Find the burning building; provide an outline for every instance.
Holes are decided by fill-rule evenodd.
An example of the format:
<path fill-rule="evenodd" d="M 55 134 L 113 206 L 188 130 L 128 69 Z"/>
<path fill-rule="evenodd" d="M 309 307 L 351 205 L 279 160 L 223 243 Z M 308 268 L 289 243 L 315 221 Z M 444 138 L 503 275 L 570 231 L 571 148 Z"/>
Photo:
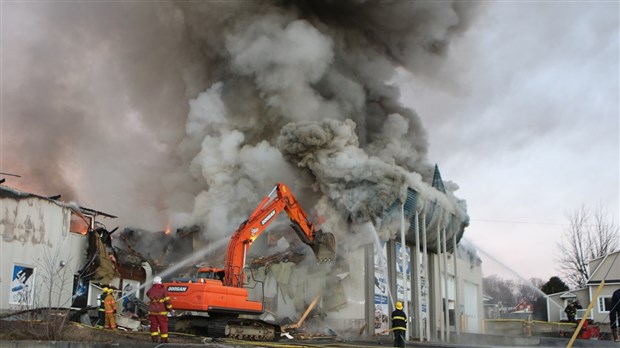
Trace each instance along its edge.
<path fill-rule="evenodd" d="M 436 213 L 441 209 L 436 202 L 425 205 L 433 210 L 426 212 L 415 190 L 409 190 L 404 204 L 397 202 L 385 214 L 400 215 L 403 229 L 399 239 L 380 240 L 373 225 L 358 226 L 354 238 L 338 238 L 339 250 L 336 263 L 328 268 L 316 266 L 305 261 L 304 251 L 291 247 L 300 242 L 290 233 L 277 228 L 258 241 L 248 257 L 250 268 L 264 287 L 260 288 L 272 321 L 280 323 L 297 319 L 317 293 L 324 293 L 318 308 L 323 313 L 320 322 L 310 321 L 312 330 L 324 330 L 328 327 L 335 328 L 338 334 L 347 335 L 363 330 L 369 334 L 379 333 L 387 328 L 387 316 L 395 300 L 405 302 L 413 319 L 412 336 L 438 339 L 429 332 L 447 332 L 450 325 L 455 332 L 466 323 L 467 332 L 476 332 L 480 278 L 479 260 L 463 249 L 454 249 L 463 226 L 455 228 L 437 221 Z M 117 247 L 112 247 L 112 235 L 96 218 L 116 218 L 111 215 L 45 197 L 18 191 L 2 186 L 0 200 L 3 210 L 3 218 L 0 225 L 2 237 L 2 278 L 13 280 L 2 285 L 2 311 L 16 311 L 50 306 L 81 308 L 95 305 L 101 286 L 111 286 L 119 290 L 119 295 L 143 297 L 143 288 L 154 273 L 163 273 L 205 245 L 198 228 L 182 230 L 175 235 L 125 229 L 117 239 Z M 214 249 L 215 258 L 203 253 L 200 262 L 217 260 L 218 249 Z M 51 292 L 54 304 L 46 303 Z M 438 296 L 439 291 L 447 291 L 448 296 Z M 450 308 L 446 313 L 437 308 Z"/>
<path fill-rule="evenodd" d="M 68 43 L 47 56 L 52 67 L 37 74 L 19 73 L 20 85 L 31 86 L 38 103 L 26 101 L 7 83 L 6 114 L 17 115 L 4 121 L 11 134 L 20 134 L 22 125 L 39 124 L 36 115 L 45 114 L 47 124 L 35 143 L 63 145 L 32 149 L 32 159 L 8 148 L 6 160 L 43 186 L 42 174 L 55 177 L 54 184 L 121 212 L 119 222 L 149 230 L 158 230 L 169 223 L 173 232 L 197 225 L 203 245 L 223 245 L 275 182 L 286 182 L 321 227 L 337 236 L 338 258 L 333 271 L 325 272 L 301 261 L 294 267 L 257 265 L 273 307 L 288 317 L 294 317 L 317 290 L 313 286 L 334 290 L 322 305 L 326 321 L 342 332 L 377 331 L 376 312 L 388 313 L 394 299 L 404 299 L 412 317 L 425 319 L 425 326 L 412 325 L 412 336 L 436 338 L 437 332 L 459 331 L 459 317 L 480 318 L 481 294 L 474 275 L 463 283 L 466 272 L 458 272 L 459 242 L 469 221 L 465 201 L 456 197 L 457 184 L 442 180 L 437 167 L 428 158 L 428 137 L 419 115 L 401 97 L 395 76 L 430 79 L 441 74 L 441 64 L 454 39 L 464 32 L 482 4 L 470 2 L 378 1 L 286 1 L 123 4 L 90 4 L 81 6 L 45 5 L 38 7 L 43 24 L 55 27 L 45 33 L 62 33 Z M 287 225 L 280 221 L 256 248 L 254 256 L 296 244 L 287 237 Z M 22 52 L 26 58 L 36 53 L 39 42 L 8 40 L 6 52 Z M 96 58 L 115 71 L 81 70 Z M 107 81 L 91 94 L 83 81 Z M 102 127 L 93 134 L 93 122 L 101 121 Z M 62 167 L 79 168 L 67 176 Z M 92 146 L 92 138 L 110 146 Z M 464 292 L 468 301 L 459 301 L 456 294 Z M 52 83 L 64 87 L 41 90 Z M 217 262 L 217 256 L 209 255 L 209 262 Z M 309 274 L 322 282 L 310 282 Z M 202 250 L 195 242 L 192 251 Z"/>

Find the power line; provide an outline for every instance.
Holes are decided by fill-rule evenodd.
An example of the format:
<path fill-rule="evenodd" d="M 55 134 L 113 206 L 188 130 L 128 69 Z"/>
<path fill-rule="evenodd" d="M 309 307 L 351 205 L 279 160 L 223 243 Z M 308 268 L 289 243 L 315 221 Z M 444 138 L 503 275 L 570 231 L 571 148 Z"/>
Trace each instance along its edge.
<path fill-rule="evenodd" d="M 524 224 L 545 225 L 558 225 L 568 226 L 572 225 L 568 223 L 544 222 L 519 221 L 501 220 L 485 219 L 470 219 L 470 221 L 482 222 L 497 223 L 503 223 L 520 224 Z M 589 225 L 592 226 L 597 226 L 595 225 Z"/>
<path fill-rule="evenodd" d="M 544 222 L 517 221 L 503 220 L 481 219 L 470 219 L 470 221 L 483 222 L 494 223 L 517 224 L 541 225 L 546 225 L 567 226 L 573 226 L 573 224 L 571 223 Z M 602 225 L 598 224 L 589 224 L 583 223 L 578 226 L 596 227 Z M 604 224 L 601 226 L 615 226 L 615 224 Z"/>

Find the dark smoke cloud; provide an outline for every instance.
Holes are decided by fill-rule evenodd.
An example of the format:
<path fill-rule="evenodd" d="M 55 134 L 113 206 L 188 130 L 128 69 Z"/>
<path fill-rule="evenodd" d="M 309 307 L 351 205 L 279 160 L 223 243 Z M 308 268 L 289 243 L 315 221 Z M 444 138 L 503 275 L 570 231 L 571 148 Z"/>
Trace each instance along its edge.
<path fill-rule="evenodd" d="M 359 146 L 355 132 L 355 125 L 350 119 L 343 122 L 333 120 L 326 120 L 321 122 L 290 123 L 283 128 L 278 143 L 279 149 L 290 162 L 295 163 L 302 168 L 308 168 L 316 179 L 320 191 L 325 193 L 336 205 L 337 210 L 349 214 L 348 218 L 353 222 L 363 222 L 372 221 L 379 216 L 393 203 L 398 199 L 405 183 L 406 172 L 400 167 L 387 163 L 376 157 L 372 157 L 365 153 Z"/>
<path fill-rule="evenodd" d="M 377 218 L 410 184 L 427 185 L 431 177 L 427 135 L 416 112 L 401 105 L 399 91 L 389 82 L 401 67 L 421 78 L 436 77 L 452 40 L 467 28 L 479 6 L 470 2 L 267 1 L 263 2 L 45 3 L 8 3 L 3 5 L 3 85 L 1 171 L 21 174 L 24 178 L 11 184 L 44 193 L 63 193 L 63 199 L 74 199 L 83 204 L 121 216 L 119 223 L 161 230 L 169 218 L 176 227 L 199 223 L 214 237 L 228 236 L 278 180 L 303 193 L 302 204 L 319 202 L 360 223 Z"/>

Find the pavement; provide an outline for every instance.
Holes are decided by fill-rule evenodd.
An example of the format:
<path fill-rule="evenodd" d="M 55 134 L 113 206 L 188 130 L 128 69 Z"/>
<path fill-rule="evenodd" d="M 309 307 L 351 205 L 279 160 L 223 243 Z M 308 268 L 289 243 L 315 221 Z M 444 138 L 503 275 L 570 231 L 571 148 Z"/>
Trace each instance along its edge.
<path fill-rule="evenodd" d="M 173 342 L 166 344 L 144 343 L 136 343 L 131 345 L 132 348 L 166 348 L 199 347 L 224 348 L 344 348 L 358 347 L 362 348 L 369 347 L 392 347 L 393 340 L 385 338 L 368 340 L 336 340 L 332 339 L 326 340 L 288 340 L 284 339 L 274 342 L 264 342 L 244 341 L 228 339 L 216 340 L 207 339 L 201 344 L 178 344 Z M 546 337 L 522 337 L 479 335 L 461 335 L 453 338 L 452 342 L 430 342 L 408 341 L 405 347 L 430 348 L 473 348 L 496 347 L 512 348 L 521 347 L 537 347 L 544 348 L 567 347 L 570 340 L 566 338 Z M 0 348 L 117 348 L 123 345 L 111 343 L 35 341 L 0 341 Z M 577 339 L 572 346 L 576 348 L 620 348 L 620 343 L 607 340 L 590 340 Z"/>

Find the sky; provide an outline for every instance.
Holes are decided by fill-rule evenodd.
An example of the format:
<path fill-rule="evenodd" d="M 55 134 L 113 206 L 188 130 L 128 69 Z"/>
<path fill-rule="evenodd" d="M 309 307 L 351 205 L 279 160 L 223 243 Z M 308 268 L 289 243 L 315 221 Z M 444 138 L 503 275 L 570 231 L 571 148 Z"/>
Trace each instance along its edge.
<path fill-rule="evenodd" d="M 466 199 L 471 222 L 464 237 L 482 250 L 484 275 L 495 274 L 506 277 L 539 278 L 545 280 L 558 274 L 557 262 L 559 251 L 557 246 L 568 226 L 567 213 L 573 213 L 582 206 L 592 209 L 603 207 L 617 227 L 620 208 L 619 75 L 619 2 L 583 2 L 575 1 L 553 2 L 503 2 L 490 6 L 487 12 L 456 44 L 450 54 L 448 67 L 459 72 L 454 80 L 439 86 L 404 82 L 403 98 L 413 105 L 420 114 L 429 131 L 430 157 L 436 160 L 444 178 L 456 182 L 461 188 L 456 194 Z"/>
<path fill-rule="evenodd" d="M 2 103 L 0 119 L 0 172 L 20 174 L 21 178 L 5 176 L 8 185 L 49 196 L 62 192 L 63 198 L 119 216 L 117 223 L 159 231 L 167 226 L 201 223 L 215 236 L 226 236 L 271 187 L 275 177 L 294 186 L 319 213 L 338 212 L 343 220 L 374 221 L 393 201 L 405 183 L 425 190 L 436 163 L 449 190 L 448 205 L 457 216 L 462 216 L 461 200 L 465 200 L 470 223 L 463 237 L 480 249 L 485 274 L 547 279 L 556 274 L 557 244 L 567 226 L 566 213 L 583 206 L 603 205 L 617 225 L 620 210 L 619 9 L 618 2 L 383 2 L 361 5 L 357 2 L 294 1 L 285 6 L 255 2 L 208 2 L 197 5 L 167 2 L 117 3 L 113 2 L 65 3 L 2 1 Z M 385 218 L 377 230 L 390 230 L 390 221 Z"/>

